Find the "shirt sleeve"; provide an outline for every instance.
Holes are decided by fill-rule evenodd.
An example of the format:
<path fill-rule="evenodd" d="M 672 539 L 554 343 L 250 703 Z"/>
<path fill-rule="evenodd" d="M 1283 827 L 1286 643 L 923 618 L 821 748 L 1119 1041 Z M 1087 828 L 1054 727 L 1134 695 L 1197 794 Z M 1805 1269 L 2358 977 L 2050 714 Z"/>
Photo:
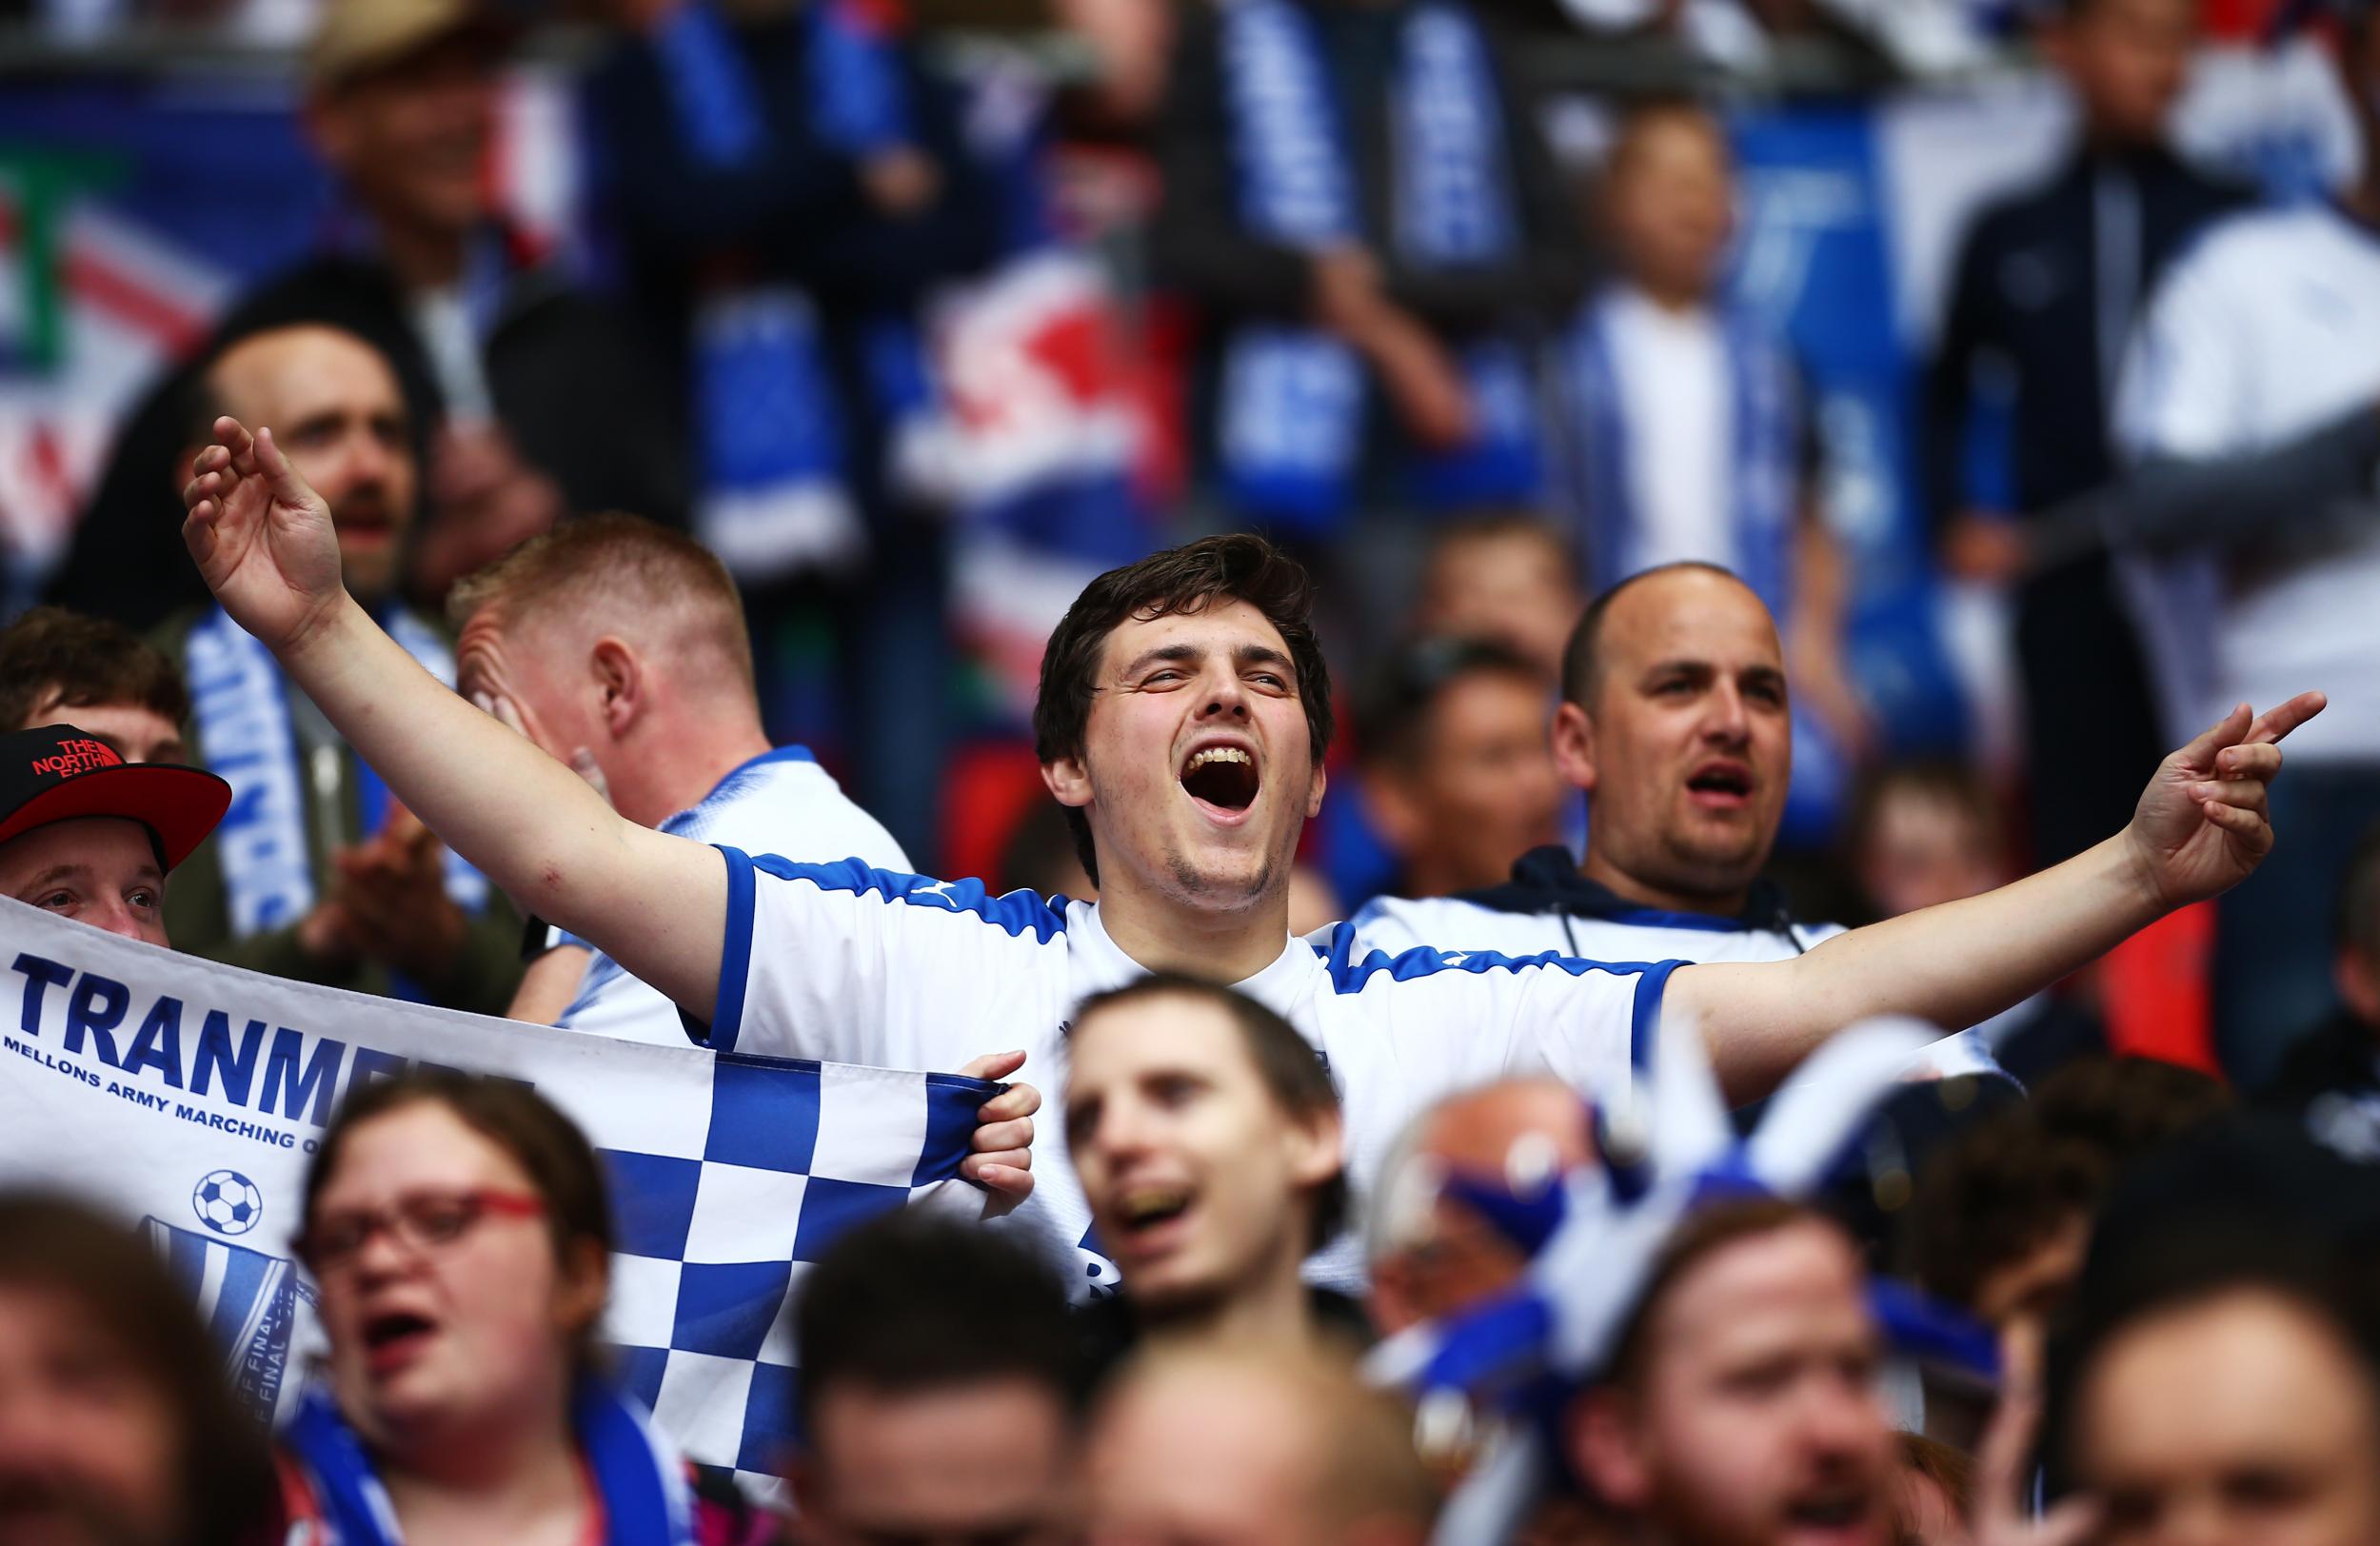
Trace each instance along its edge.
<path fill-rule="evenodd" d="M 991 897 L 980 882 L 946 882 L 869 866 L 858 860 L 805 864 L 722 846 L 728 869 L 728 916 L 715 1011 L 706 1040 L 715 1049 L 918 1070 L 949 1070 L 984 1052 L 1023 1045 L 1030 1053 L 1056 1032 L 1045 985 L 1053 969 L 1062 977 L 1064 917 L 1029 891 Z"/>
<path fill-rule="evenodd" d="M 1670 975 L 1681 961 L 1599 963 L 1551 952 L 1520 957 L 1420 947 L 1397 954 L 1360 951 L 1352 924 L 1336 929 L 1328 961 L 1334 991 L 1358 994 L 1384 1021 L 1400 1077 L 1416 1087 L 1441 1093 L 1501 1078 L 1550 1074 L 1590 1097 L 1608 1097 L 1648 1061 L 1658 1032 L 1660 1006 Z"/>

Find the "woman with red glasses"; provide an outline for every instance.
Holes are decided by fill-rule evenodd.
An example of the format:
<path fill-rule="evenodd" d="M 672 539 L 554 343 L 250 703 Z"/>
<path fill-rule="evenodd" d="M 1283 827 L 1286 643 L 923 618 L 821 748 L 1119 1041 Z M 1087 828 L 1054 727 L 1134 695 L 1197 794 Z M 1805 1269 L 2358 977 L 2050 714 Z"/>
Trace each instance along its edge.
<path fill-rule="evenodd" d="M 622 1398 L 602 1376 L 594 1342 L 608 1290 L 611 1224 L 601 1167 L 591 1146 L 570 1120 L 526 1085 L 428 1070 L 376 1082 L 352 1095 L 326 1131 L 307 1179 L 300 1255 L 318 1284 L 328 1367 L 281 1437 L 289 1541 L 330 1546 L 504 1542 L 515 1546 L 747 1546 L 777 1538 L 777 1522 L 724 1491 L 697 1490 L 688 1466 L 633 1402 Z"/>

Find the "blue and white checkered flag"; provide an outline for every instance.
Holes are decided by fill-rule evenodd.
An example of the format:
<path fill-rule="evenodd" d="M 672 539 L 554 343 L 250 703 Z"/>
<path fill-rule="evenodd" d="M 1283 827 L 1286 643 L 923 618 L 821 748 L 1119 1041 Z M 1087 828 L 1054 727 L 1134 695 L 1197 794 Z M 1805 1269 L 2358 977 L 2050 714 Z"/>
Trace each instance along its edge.
<path fill-rule="evenodd" d="M 798 1377 L 786 1311 L 809 1266 L 843 1230 L 881 1212 L 916 1203 L 982 1215 L 982 1194 L 958 1177 L 980 1107 L 999 1087 L 961 1076 L 853 1067 L 625 1042 L 288 982 L 153 948 L 0 898 L 0 1177 L 84 1195 L 135 1221 L 200 1307 L 237 1391 L 258 1417 L 287 1416 L 320 1340 L 309 1290 L 291 1259 L 305 1169 L 338 1100 L 354 1085 L 424 1062 L 529 1081 L 579 1122 L 606 1160 L 620 1235 L 606 1327 L 623 1384 L 691 1459 L 756 1483 L 771 1477 L 792 1432 Z"/>

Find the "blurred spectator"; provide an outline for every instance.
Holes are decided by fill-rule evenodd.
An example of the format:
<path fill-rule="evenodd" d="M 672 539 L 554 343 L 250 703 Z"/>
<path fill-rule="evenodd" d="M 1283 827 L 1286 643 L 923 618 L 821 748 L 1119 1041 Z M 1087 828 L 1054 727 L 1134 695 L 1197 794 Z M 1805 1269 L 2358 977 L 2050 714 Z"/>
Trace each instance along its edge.
<path fill-rule="evenodd" d="M 1577 557 L 1557 527 L 1531 514 L 1476 516 L 1440 528 L 1434 536 L 1422 567 L 1419 596 L 1410 629 L 1416 637 L 1475 639 L 1502 644 L 1535 664 L 1549 683 L 1559 679 L 1564 645 L 1584 605 Z"/>
<path fill-rule="evenodd" d="M 169 946 L 166 902 L 167 877 L 214 830 L 233 797 L 225 781 L 196 768 L 124 763 L 107 743 L 66 723 L 0 731 L 0 895 L 153 945 Z"/>
<path fill-rule="evenodd" d="M 44 1546 L 232 1546 L 261 1541 L 276 1486 L 260 1433 L 234 1409 L 224 1387 L 220 1355 L 183 1289 L 169 1278 L 156 1252 L 124 1224 L 65 1200 L 19 1193 L 0 1198 L 0 1540 Z"/>
<path fill-rule="evenodd" d="M 1781 889 L 1762 879 L 1781 819 L 1793 764 L 1785 669 L 1775 625 L 1759 596 L 1729 572 L 1702 564 L 1678 564 L 1640 573 L 1607 591 L 1588 608 L 1571 636 L 1551 742 L 1560 776 L 1591 798 L 1584 862 L 1555 845 L 1513 857 L 1510 882 L 1444 901 L 1376 901 L 1355 919 L 1366 947 L 1396 952 L 1424 943 L 1482 945 L 1517 958 L 1552 951 L 1601 961 L 1775 961 L 1792 958 L 1840 928 L 1795 921 Z"/>
<path fill-rule="evenodd" d="M 1171 974 L 1158 974 L 1086 1000 L 1071 1022 L 1065 1109 L 1065 1139 L 1104 1251 L 1123 1273 L 1122 1295 L 1094 1306 L 1086 1331 L 1095 1359 L 1109 1360 L 1140 1336 L 1167 1343 L 1223 1343 L 1293 1350 L 1321 1343 L 1326 1330 L 1299 1276 L 1304 1258 L 1337 1237 L 1349 1212 L 1339 1097 L 1311 1046 L 1274 1012 L 1227 988 Z"/>
<path fill-rule="evenodd" d="M 195 700 L 191 755 L 230 782 L 240 798 L 223 841 L 206 849 L 169 895 L 169 922 L 183 950 L 274 975 L 369 992 L 397 993 L 475 1012 L 501 1013 L 519 978 L 520 922 L 501 898 L 397 803 L 259 644 L 212 605 L 169 623 L 159 641 L 185 669 Z M 417 471 L 404 398 L 387 359 L 360 336 L 309 324 L 252 334 L 226 349 L 202 379 L 182 461 L 184 476 L 219 413 L 276 428 L 276 442 L 331 508 L 346 585 L 435 675 L 451 683 L 454 664 L 444 637 L 396 595 L 403 546 L 418 507 Z"/>
<path fill-rule="evenodd" d="M 2117 1172 L 2211 1120 L 2229 1104 L 2223 1087 L 2203 1074 L 2152 1060 L 2094 1059 L 2074 1064 L 2039 1085 L 2032 1104 L 1997 1115 L 1961 1136 L 1922 1174 L 1915 1204 L 1908 1214 L 1911 1270 L 1928 1292 L 2004 1331 L 2017 1327 L 2033 1342 L 2073 1289 L 2102 1198 Z"/>
<path fill-rule="evenodd" d="M 327 1360 L 281 1435 L 286 1469 L 289 1538 L 373 1541 L 403 1538 L 668 1539 L 693 1477 L 682 1455 L 610 1386 L 594 1349 L 610 1285 L 613 1230 L 602 1164 L 578 1127 L 526 1083 L 424 1067 L 352 1089 L 324 1134 L 307 1178 L 303 1230 L 294 1243 L 316 1286 Z M 693 1537 L 724 1546 L 758 1546 L 777 1532 L 726 1487 L 703 1484 L 691 1501 Z"/>
<path fill-rule="evenodd" d="M 2265 1217 L 2193 1217 L 2172 1197 L 2162 1218 L 2124 1241 L 2129 1260 L 2102 1262 L 2095 1247 L 2072 1345 L 2062 1349 L 2061 1458 L 2080 1495 L 2095 1501 L 2100 1522 L 2092 1538 L 2116 1546 L 2180 1540 L 2288 1540 L 2311 1546 L 2347 1546 L 2380 1536 L 2380 1329 L 2370 1287 L 2337 1242 Z M 2337 1180 L 2370 1186 L 2342 1168 Z"/>
<path fill-rule="evenodd" d="M 1868 1306 L 1866 1274 L 1849 1239 L 1835 1224 L 1795 1203 L 1763 1200 L 1716 1204 L 1688 1219 L 1663 1249 L 1604 1378 L 1578 1396 L 1567 1421 L 1569 1458 L 1596 1499 L 1618 1516 L 1621 1534 L 1674 1540 L 1777 1541 L 1807 1531 L 1839 1532 L 1842 1539 L 1883 1540 L 1894 1504 L 1895 1454 L 1874 1384 L 1881 1344 Z"/>
<path fill-rule="evenodd" d="M 2302 1114 L 2312 1136 L 2350 1158 L 2380 1161 L 2380 826 L 2375 826 L 2355 845 L 2338 900 L 2334 934 L 2333 979 L 2341 1002 L 2328 1019 L 2287 1049 L 2274 1078 L 2259 1092 L 2260 1102 Z"/>
<path fill-rule="evenodd" d="M 60 607 L 41 606 L 29 611 L 0 634 L 0 733 L 70 720 L 83 734 L 103 743 L 127 763 L 179 763 L 185 759 L 184 726 L 190 714 L 189 697 L 179 671 L 162 652 L 113 622 L 80 616 Z"/>
<path fill-rule="evenodd" d="M 1562 1218 L 1560 1188 L 1565 1176 L 1594 1160 L 1588 1107 L 1577 1092 L 1551 1079 L 1505 1081 L 1451 1096 L 1418 1119 L 1383 1165 L 1378 1195 L 1365 1214 L 1372 1283 L 1369 1304 L 1374 1325 L 1390 1337 L 1419 1321 L 1448 1317 L 1512 1288 Z"/>
<path fill-rule="evenodd" d="M 802 1517 L 803 1540 L 823 1546 L 863 1546 L 892 1541 L 966 1541 L 1047 1546 L 1075 1538 L 1069 1531 L 1078 1423 L 1075 1352 L 1062 1289 L 1043 1262 L 1017 1244 L 965 1223 L 898 1211 L 849 1231 L 803 1279 L 796 1315 L 803 1444 L 789 1470 Z"/>
<path fill-rule="evenodd" d="M 1405 646 L 1387 665 L 1359 727 L 1366 805 L 1389 848 L 1400 857 L 1400 869 L 1387 890 L 1404 898 L 1438 897 L 1496 884 L 1507 875 L 1515 856 L 1557 841 L 1564 791 L 1547 746 L 1547 681 L 1530 661 L 1497 644 L 1435 638 Z"/>
<path fill-rule="evenodd" d="M 760 722 L 749 637 L 737 589 L 719 560 L 687 537 L 631 515 L 589 515 L 533 539 L 456 585 L 447 610 L 459 628 L 457 689 L 602 788 L 617 811 L 640 824 L 804 862 L 857 858 L 869 866 L 904 873 L 912 867 L 898 844 L 798 745 L 772 748 Z M 676 1008 L 662 994 L 575 940 L 564 940 L 539 957 L 513 1005 L 513 1015 L 663 1045 L 687 1044 Z"/>
<path fill-rule="evenodd" d="M 897 29 L 898 7 L 855 0 L 769 0 L 725 8 L 709 0 L 619 0 L 607 8 L 622 35 L 586 83 L 599 208 L 618 243 L 626 288 L 668 357 L 672 395 L 691 416 L 696 487 L 694 531 L 742 584 L 757 644 L 762 705 L 771 733 L 832 750 L 841 740 L 878 817 L 914 853 L 931 841 L 945 725 L 942 684 L 948 671 L 945 529 L 923 505 L 940 494 L 931 462 L 940 407 L 922 340 L 922 304 L 937 287 L 979 269 L 1000 251 L 1004 215 L 966 153 L 952 89 L 923 70 Z"/>
<path fill-rule="evenodd" d="M 1235 513 L 1295 534 L 1326 537 L 1342 529 L 1359 509 L 1443 509 L 1530 501 L 1542 481 L 1526 343 L 1571 304 L 1585 266 L 1576 214 L 1498 45 L 1468 7 L 1444 0 L 1260 0 L 1184 12 L 1162 126 L 1164 201 L 1152 239 L 1158 277 L 1198 303 L 1208 335 L 1200 439 L 1222 501 Z"/>
<path fill-rule="evenodd" d="M 2332 695 L 2332 710 L 2291 745 L 2291 781 L 2271 810 L 2277 830 L 2349 836 L 2380 822 L 2380 679 L 2369 668 L 2380 652 L 2380 495 L 2371 477 L 2380 403 L 2380 8 L 2357 0 L 2340 6 L 2339 68 L 2362 134 L 2362 179 L 2335 201 L 2239 216 L 2209 233 L 2160 287 L 2126 372 L 2118 424 L 2125 449 L 2168 496 L 2135 537 L 2161 639 L 2154 659 L 2172 723 L 2205 723 L 2237 701 L 2283 681 L 2321 686 Z M 2314 841 L 2276 848 L 2277 862 L 2218 902 L 2215 998 L 2217 1041 L 2227 1073 L 2249 1089 L 2270 1078 L 2285 1047 L 2331 1006 L 2326 910 L 2339 890 L 2350 843 Z M 2273 469 L 2311 450 L 2333 470 L 2312 484 L 2238 475 Z M 2218 509 L 2191 510 L 2190 488 L 2216 480 L 2232 494 Z M 2194 512 L 2181 532 L 2160 529 Z M 2350 455 L 2328 451 L 2346 436 Z"/>
<path fill-rule="evenodd" d="M 1873 740 L 1866 713 L 1846 676 L 1842 651 L 1848 581 L 1840 550 L 1822 520 L 1814 467 L 1816 441 L 1787 343 L 1764 321 L 1728 303 L 1722 287 L 1735 222 L 1736 176 L 1723 128 L 1709 110 L 1690 101 L 1664 98 L 1632 108 L 1621 124 L 1605 170 L 1599 208 L 1616 271 L 1584 308 L 1563 343 L 1565 431 L 1574 463 L 1565 487 L 1596 589 L 1601 590 L 1646 569 L 1685 560 L 1718 565 L 1742 577 L 1779 621 L 1799 707 L 1847 754 L 1860 755 Z"/>
<path fill-rule="evenodd" d="M 1148 1354 L 1128 1368 L 1098 1409 L 1088 1467 L 1089 1546 L 1138 1546 L 1143 1542 L 1230 1542 L 1237 1546 L 1416 1546 L 1427 1539 L 1439 1499 L 1413 1447 L 1411 1416 L 1391 1397 L 1359 1383 L 1352 1369 L 1313 1353 L 1207 1346 Z"/>
<path fill-rule="evenodd" d="M 1987 892 L 2011 879 L 1998 801 L 1972 766 L 1948 760 L 1894 763 L 1873 772 L 1855 792 L 1845 831 L 1845 852 L 1871 918 L 1889 918 Z M 1975 1027 L 2005 1069 L 2021 1080 L 2047 1075 L 2078 1056 L 2106 1049 L 2107 1032 L 2089 1009 L 2054 993 L 2045 992 Z"/>
<path fill-rule="evenodd" d="M 559 263 L 500 222 L 486 192 L 497 81 L 509 26 L 470 0 L 327 0 L 307 61 L 305 125 L 347 201 L 318 254 L 242 298 L 217 328 L 215 353 L 257 333 L 303 323 L 329 324 L 367 339 L 388 362 L 403 388 L 404 418 L 422 456 L 424 522 L 411 561 L 416 590 L 434 605 L 447 583 L 570 511 L 621 507 L 683 525 L 687 500 L 676 414 L 620 317 L 573 287 Z M 211 365 L 181 370 L 131 413 L 53 589 L 55 600 L 143 628 L 204 596 L 158 510 L 157 473 L 189 441 L 191 383 Z"/>
<path fill-rule="evenodd" d="M 2108 414 L 2133 320 L 2170 263 L 2210 222 L 2246 199 L 2188 168 L 2168 147 L 2169 122 L 2196 40 L 2198 0 L 2061 0 L 2042 37 L 2047 54 L 2073 89 L 2080 114 L 2080 143 L 2047 183 L 1983 210 L 1964 237 L 1931 385 L 1929 467 L 1945 564 L 1954 575 L 1994 583 L 2017 581 L 2015 627 L 2035 862 L 2046 866 L 2081 851 L 2128 821 L 2142 780 L 2164 751 L 2139 642 L 2122 611 L 2103 552 L 2030 569 L 2023 557 L 2028 525 L 2055 505 L 2104 483 L 2112 471 Z M 1978 509 L 1966 444 L 1979 398 L 2008 398 L 2007 510 Z"/>

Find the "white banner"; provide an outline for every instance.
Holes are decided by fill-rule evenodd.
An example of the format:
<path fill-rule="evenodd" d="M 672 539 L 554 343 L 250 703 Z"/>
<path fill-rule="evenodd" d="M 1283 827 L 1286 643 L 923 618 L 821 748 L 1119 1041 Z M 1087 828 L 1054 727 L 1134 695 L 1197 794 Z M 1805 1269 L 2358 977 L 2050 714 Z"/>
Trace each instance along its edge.
<path fill-rule="evenodd" d="M 622 1381 L 696 1461 L 761 1478 L 793 1433 L 794 1358 L 784 1311 L 805 1267 L 842 1228 L 877 1213 L 924 1199 L 980 1217 L 981 1194 L 956 1177 L 981 1104 L 996 1087 L 972 1080 L 646 1045 L 415 1005 L 270 978 L 150 947 L 0 898 L 0 1184 L 66 1190 L 121 1214 L 147 1234 L 215 1331 L 236 1393 L 260 1417 L 286 1409 L 318 1343 L 310 1286 L 290 1259 L 306 1170 L 325 1124 L 350 1088 L 425 1063 L 527 1080 L 582 1124 L 609 1165 L 619 1238 L 607 1334 Z"/>

